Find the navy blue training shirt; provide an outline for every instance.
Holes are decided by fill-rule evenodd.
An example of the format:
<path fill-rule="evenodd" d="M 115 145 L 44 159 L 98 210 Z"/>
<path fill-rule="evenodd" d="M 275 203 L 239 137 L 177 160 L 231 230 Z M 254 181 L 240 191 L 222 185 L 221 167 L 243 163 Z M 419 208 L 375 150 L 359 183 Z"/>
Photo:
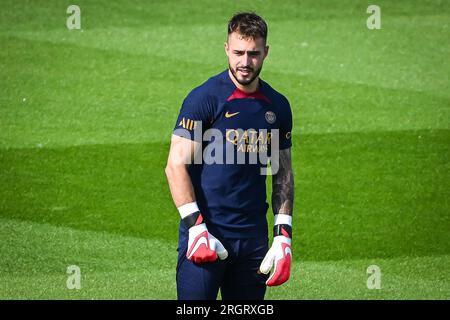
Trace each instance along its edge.
<path fill-rule="evenodd" d="M 259 160 L 250 162 L 250 158 L 257 156 L 259 152 L 266 152 L 270 156 L 274 136 L 271 130 L 279 129 L 279 150 L 291 148 L 292 113 L 288 100 L 260 79 L 257 92 L 249 94 L 240 90 L 235 86 L 227 70 L 209 79 L 190 92 L 183 102 L 173 133 L 192 140 L 199 138 L 202 145 L 203 153 L 210 155 L 210 161 L 203 158 L 200 164 L 191 164 L 188 170 L 195 192 L 196 200 L 209 231 L 217 237 L 234 238 L 244 238 L 267 237 L 267 222 L 266 215 L 268 207 L 266 200 L 266 176 L 260 173 L 262 168 L 267 166 Z M 186 231 L 184 224 L 180 222 L 180 231 Z M 202 136 L 209 131 L 212 137 Z M 227 158 L 227 151 L 232 155 Z M 196 136 L 196 131 L 201 133 Z"/>

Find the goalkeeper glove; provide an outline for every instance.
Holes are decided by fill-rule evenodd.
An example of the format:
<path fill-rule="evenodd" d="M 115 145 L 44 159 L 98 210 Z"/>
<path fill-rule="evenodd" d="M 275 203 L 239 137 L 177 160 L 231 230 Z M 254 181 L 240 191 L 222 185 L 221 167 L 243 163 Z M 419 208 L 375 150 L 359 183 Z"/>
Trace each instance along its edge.
<path fill-rule="evenodd" d="M 291 243 L 292 233 L 292 217 L 285 214 L 277 214 L 274 218 L 275 221 L 274 226 L 274 237 L 272 245 L 262 262 L 259 271 L 264 274 L 268 274 L 272 268 L 273 270 L 265 285 L 272 286 L 277 286 L 282 284 L 288 280 L 290 276 L 291 263 L 292 259 Z"/>
<path fill-rule="evenodd" d="M 184 205 L 178 208 L 183 221 L 183 222 L 189 230 L 188 251 L 187 249 L 186 257 L 193 262 L 198 263 L 214 262 L 218 258 L 222 260 L 226 259 L 228 255 L 227 251 L 219 240 L 209 233 L 205 223 L 196 203 L 195 201 Z"/>

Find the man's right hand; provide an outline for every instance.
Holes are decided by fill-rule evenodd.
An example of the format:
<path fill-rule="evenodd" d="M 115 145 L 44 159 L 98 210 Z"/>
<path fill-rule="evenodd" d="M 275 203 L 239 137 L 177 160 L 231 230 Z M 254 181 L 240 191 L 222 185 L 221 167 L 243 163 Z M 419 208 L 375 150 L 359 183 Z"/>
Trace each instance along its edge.
<path fill-rule="evenodd" d="M 218 257 L 221 261 L 225 259 L 229 256 L 227 251 L 219 240 L 209 233 L 201 213 L 196 202 L 194 201 L 178 207 L 182 221 L 189 231 L 188 247 L 186 255 L 187 259 L 199 264 L 216 261 Z"/>
<path fill-rule="evenodd" d="M 189 228 L 189 233 L 188 250 L 186 255 L 188 259 L 194 262 L 199 264 L 204 263 L 217 261 L 217 257 L 222 261 L 228 257 L 228 252 L 224 247 L 221 242 L 208 232 L 207 228 L 205 223 L 200 223 Z"/>

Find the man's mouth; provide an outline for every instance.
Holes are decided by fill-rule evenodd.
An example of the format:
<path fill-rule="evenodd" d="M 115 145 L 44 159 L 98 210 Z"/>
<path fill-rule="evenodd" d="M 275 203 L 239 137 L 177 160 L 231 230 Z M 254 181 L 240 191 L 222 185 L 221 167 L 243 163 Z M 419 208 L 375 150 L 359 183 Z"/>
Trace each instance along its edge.
<path fill-rule="evenodd" d="M 243 68 L 239 68 L 238 71 L 240 73 L 242 74 L 240 75 L 247 76 L 252 72 L 252 69 Z"/>

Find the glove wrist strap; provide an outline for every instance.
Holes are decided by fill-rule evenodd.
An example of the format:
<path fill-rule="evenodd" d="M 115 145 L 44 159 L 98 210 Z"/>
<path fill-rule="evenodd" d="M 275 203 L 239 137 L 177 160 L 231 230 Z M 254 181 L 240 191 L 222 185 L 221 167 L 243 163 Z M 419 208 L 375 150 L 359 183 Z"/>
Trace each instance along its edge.
<path fill-rule="evenodd" d="M 185 226 L 189 229 L 192 227 L 200 224 L 203 223 L 203 218 L 198 207 L 197 203 L 195 201 L 193 202 L 187 203 L 177 208 L 180 214 L 182 220 Z"/>
<path fill-rule="evenodd" d="M 203 223 L 203 218 L 199 210 L 189 215 L 182 219 L 183 222 L 188 229 L 189 229 L 192 227 L 200 224 Z"/>
<path fill-rule="evenodd" d="M 292 238 L 292 228 L 290 225 L 286 224 L 278 224 L 273 227 L 273 229 L 274 237 L 279 236 L 284 236 L 290 239 Z"/>

